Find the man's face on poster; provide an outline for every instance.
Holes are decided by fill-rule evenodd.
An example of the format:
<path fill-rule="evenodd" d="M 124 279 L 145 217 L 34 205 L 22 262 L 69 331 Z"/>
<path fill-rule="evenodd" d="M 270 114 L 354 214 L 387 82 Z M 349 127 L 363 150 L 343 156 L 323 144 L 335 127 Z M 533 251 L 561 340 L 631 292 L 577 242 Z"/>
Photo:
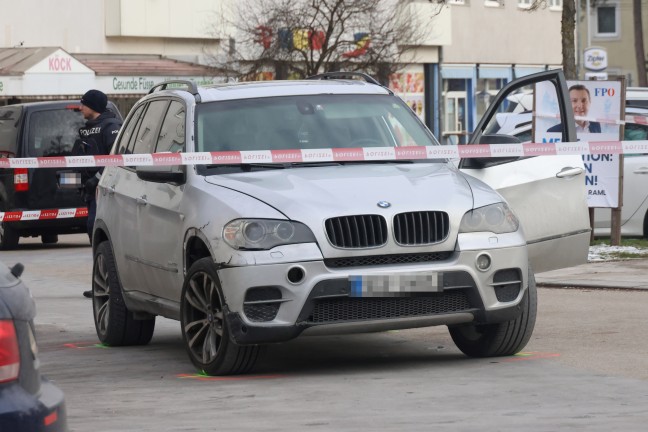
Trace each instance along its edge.
<path fill-rule="evenodd" d="M 588 113 L 591 101 L 587 90 L 581 89 L 572 89 L 570 92 L 570 98 L 572 106 L 573 111 L 575 116 L 580 116 L 585 117 Z"/>

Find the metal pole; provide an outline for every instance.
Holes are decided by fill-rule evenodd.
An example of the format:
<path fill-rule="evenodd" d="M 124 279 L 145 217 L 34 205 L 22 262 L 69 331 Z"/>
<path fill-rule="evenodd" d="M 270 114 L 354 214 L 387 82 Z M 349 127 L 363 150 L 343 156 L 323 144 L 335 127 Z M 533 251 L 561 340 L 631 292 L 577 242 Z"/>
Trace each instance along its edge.
<path fill-rule="evenodd" d="M 576 34 L 576 70 L 577 78 L 581 77 L 582 58 L 581 57 L 581 42 L 580 27 L 581 13 L 580 0 L 576 0 L 576 20 L 575 24 Z"/>
<path fill-rule="evenodd" d="M 587 25 L 587 37 L 588 35 L 587 42 L 587 47 L 588 49 L 591 45 L 591 21 L 590 4 L 590 0 L 585 0 L 586 1 Z"/>

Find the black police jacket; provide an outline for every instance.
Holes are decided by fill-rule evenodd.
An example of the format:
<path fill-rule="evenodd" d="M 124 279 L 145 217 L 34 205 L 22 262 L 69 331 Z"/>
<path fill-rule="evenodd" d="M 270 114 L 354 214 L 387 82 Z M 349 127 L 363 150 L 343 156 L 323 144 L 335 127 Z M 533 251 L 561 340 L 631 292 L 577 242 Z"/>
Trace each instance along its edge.
<path fill-rule="evenodd" d="M 105 155 L 109 154 L 121 126 L 122 122 L 116 114 L 111 111 L 106 111 L 95 119 L 87 121 L 84 127 L 79 129 L 79 138 L 76 142 L 72 153 L 75 155 Z M 99 172 L 103 171 L 102 167 L 89 167 L 80 169 L 82 184 Z"/>

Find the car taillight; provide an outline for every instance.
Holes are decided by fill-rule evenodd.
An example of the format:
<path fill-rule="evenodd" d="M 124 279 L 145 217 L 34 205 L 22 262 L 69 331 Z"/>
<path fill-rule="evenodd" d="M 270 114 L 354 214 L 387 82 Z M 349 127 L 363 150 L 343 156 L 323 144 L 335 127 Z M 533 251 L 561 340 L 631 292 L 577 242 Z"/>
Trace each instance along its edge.
<path fill-rule="evenodd" d="M 15 191 L 21 192 L 28 191 L 29 187 L 28 178 L 28 168 L 14 168 L 14 179 Z"/>
<path fill-rule="evenodd" d="M 17 338 L 13 321 L 4 320 L 0 320 L 0 383 L 16 380 L 18 378 L 20 361 Z"/>

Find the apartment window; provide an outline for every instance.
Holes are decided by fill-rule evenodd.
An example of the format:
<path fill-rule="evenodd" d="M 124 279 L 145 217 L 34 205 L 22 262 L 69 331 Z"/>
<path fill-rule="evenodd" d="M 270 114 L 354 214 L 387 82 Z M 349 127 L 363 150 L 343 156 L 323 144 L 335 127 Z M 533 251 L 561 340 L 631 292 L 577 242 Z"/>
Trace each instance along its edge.
<path fill-rule="evenodd" d="M 615 37 L 619 35 L 619 3 L 606 3 L 603 5 L 597 6 L 595 11 L 596 17 L 596 37 Z"/>
<path fill-rule="evenodd" d="M 522 9 L 529 9 L 531 6 L 533 2 L 533 0 L 518 0 L 518 7 Z"/>
<path fill-rule="evenodd" d="M 563 0 L 549 0 L 549 9 L 552 10 L 562 10 L 563 6 Z"/>
<path fill-rule="evenodd" d="M 465 5 L 467 4 L 469 0 L 448 0 L 449 5 L 450 4 L 461 5 Z"/>
<path fill-rule="evenodd" d="M 485 0 L 484 2 L 484 6 L 487 7 L 502 7 L 503 5 L 504 0 Z"/>

